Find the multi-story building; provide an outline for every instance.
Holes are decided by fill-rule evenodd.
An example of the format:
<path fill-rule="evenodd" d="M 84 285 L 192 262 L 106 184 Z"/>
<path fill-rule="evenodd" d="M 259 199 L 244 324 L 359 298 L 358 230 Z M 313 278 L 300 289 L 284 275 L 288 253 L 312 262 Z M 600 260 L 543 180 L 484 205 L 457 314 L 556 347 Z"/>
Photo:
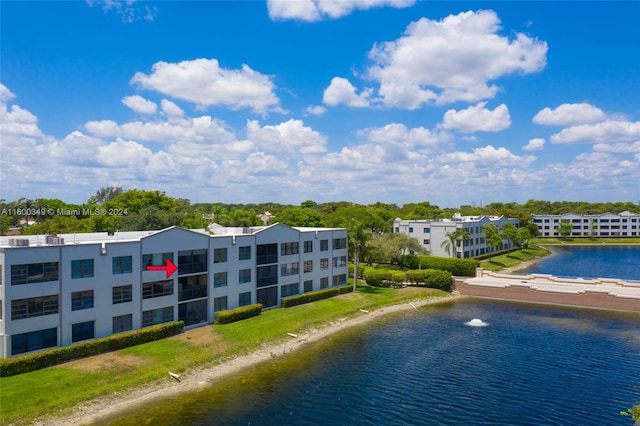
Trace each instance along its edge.
<path fill-rule="evenodd" d="M 0 237 L 0 357 L 7 357 L 140 328 L 174 320 L 183 320 L 188 328 L 212 323 L 215 312 L 260 302 L 265 308 L 278 307 L 282 298 L 300 293 L 347 284 L 347 230 L 339 228 L 294 228 L 279 224 L 265 227 L 241 228 L 212 228 L 213 235 L 204 230 L 190 230 L 174 227 L 158 231 L 76 234 L 44 236 Z"/>
<path fill-rule="evenodd" d="M 595 215 L 585 215 L 570 213 L 559 215 L 533 215 L 533 223 L 537 225 L 540 237 L 557 237 L 561 236 L 559 228 L 562 222 L 569 222 L 572 226 L 570 236 L 577 237 L 587 237 L 640 236 L 640 214 L 627 211 L 618 214 L 610 213 L 606 213 Z"/>
<path fill-rule="evenodd" d="M 488 224 L 495 224 L 500 230 L 505 222 L 513 223 L 517 228 L 520 224 L 518 219 L 501 216 L 463 216 L 456 214 L 450 219 L 404 220 L 398 218 L 394 220 L 394 232 L 407 234 L 408 236 L 416 238 L 430 255 L 446 257 L 452 256 L 443 245 L 445 241 L 449 241 L 447 233 L 462 229 L 466 230 L 469 235 L 469 240 L 460 242 L 455 249 L 456 258 L 468 258 L 489 253 L 489 247 L 486 242 L 486 237 L 482 227 Z M 506 238 L 499 250 L 512 248 L 512 243 Z"/>

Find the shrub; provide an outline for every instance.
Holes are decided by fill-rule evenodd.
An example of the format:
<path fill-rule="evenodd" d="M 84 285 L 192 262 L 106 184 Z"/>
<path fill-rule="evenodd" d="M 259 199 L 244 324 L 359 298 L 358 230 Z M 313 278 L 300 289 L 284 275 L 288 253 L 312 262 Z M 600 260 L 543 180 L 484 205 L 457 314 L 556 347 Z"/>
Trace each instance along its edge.
<path fill-rule="evenodd" d="M 462 276 L 475 276 L 475 268 L 481 264 L 478 259 L 468 259 L 450 258 L 431 256 L 413 256 L 408 259 L 411 262 L 405 262 L 406 266 L 412 269 L 433 269 L 447 271 L 453 275 Z"/>
<path fill-rule="evenodd" d="M 183 332 L 184 326 L 184 321 L 175 321 L 128 332 L 116 334 L 102 338 L 89 340 L 65 346 L 5 359 L 0 359 L 0 377 L 6 377 L 37 370 L 71 360 L 95 355 L 161 339 Z"/>
<path fill-rule="evenodd" d="M 283 298 L 281 302 L 281 307 L 285 308 L 308 303 L 315 301 L 333 297 L 340 294 L 344 294 L 352 291 L 352 286 L 346 285 L 347 286 L 334 287 L 316 291 L 309 292 L 294 296 Z"/>
<path fill-rule="evenodd" d="M 407 280 L 410 283 L 414 285 L 423 286 L 431 288 L 435 288 L 447 291 L 451 291 L 452 277 L 450 272 L 434 269 L 418 269 L 414 270 L 410 270 L 406 272 Z"/>
<path fill-rule="evenodd" d="M 365 271 L 364 278 L 368 285 L 379 287 L 389 287 L 391 284 L 389 271 L 385 269 L 377 269 L 369 268 Z"/>
<path fill-rule="evenodd" d="M 402 271 L 392 270 L 393 271 L 389 271 L 389 275 L 390 281 L 391 281 L 393 286 L 397 286 L 395 287 L 401 286 L 405 283 L 406 279 L 406 273 Z"/>
<path fill-rule="evenodd" d="M 257 303 L 255 304 L 239 307 L 234 309 L 221 311 L 216 313 L 214 321 L 214 324 L 226 324 L 234 322 L 256 316 L 261 314 L 263 308 L 262 304 Z"/>

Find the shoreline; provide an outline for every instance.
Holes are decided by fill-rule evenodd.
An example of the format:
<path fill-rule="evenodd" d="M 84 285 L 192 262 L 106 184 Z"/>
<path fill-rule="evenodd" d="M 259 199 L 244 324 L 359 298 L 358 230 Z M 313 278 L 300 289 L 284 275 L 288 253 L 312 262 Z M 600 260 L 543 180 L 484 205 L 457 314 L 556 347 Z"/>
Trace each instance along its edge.
<path fill-rule="evenodd" d="M 266 345 L 248 354 L 228 360 L 214 366 L 194 369 L 181 376 L 179 381 L 174 380 L 167 374 L 168 379 L 164 382 L 152 384 L 118 394 L 114 394 L 78 404 L 69 415 L 37 420 L 32 424 L 41 425 L 87 425 L 156 400 L 168 398 L 200 390 L 218 381 L 276 357 L 294 352 L 308 344 L 318 341 L 346 329 L 367 323 L 386 315 L 418 308 L 423 306 L 440 304 L 462 299 L 467 296 L 453 294 L 439 298 L 432 298 L 388 306 L 347 319 L 343 318 L 326 324 L 320 328 L 315 328 L 282 343 Z"/>

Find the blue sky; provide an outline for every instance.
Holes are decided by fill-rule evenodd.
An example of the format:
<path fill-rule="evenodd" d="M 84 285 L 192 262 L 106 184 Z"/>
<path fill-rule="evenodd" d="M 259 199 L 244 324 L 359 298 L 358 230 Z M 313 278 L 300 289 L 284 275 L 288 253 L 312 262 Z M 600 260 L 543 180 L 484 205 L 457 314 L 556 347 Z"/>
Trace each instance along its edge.
<path fill-rule="evenodd" d="M 200 202 L 299 204 L 303 200 L 407 203 L 427 200 L 442 207 L 499 202 L 525 202 L 529 199 L 640 202 L 640 9 L 640 2 L 433 2 L 405 0 L 324 1 L 320 0 L 275 0 L 271 1 L 123 2 L 1 2 L 0 87 L 0 198 L 59 198 L 68 202 L 83 202 L 102 186 L 164 190 L 169 196 Z"/>

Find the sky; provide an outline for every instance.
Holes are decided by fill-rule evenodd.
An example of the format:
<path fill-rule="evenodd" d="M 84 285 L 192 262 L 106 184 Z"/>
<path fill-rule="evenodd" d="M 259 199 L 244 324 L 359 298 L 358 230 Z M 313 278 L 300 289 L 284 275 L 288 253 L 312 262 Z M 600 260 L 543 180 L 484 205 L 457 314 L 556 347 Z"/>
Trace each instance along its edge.
<path fill-rule="evenodd" d="M 0 197 L 8 202 L 21 198 L 57 198 L 70 203 L 83 203 L 102 186 L 164 191 L 169 196 L 196 202 L 300 204 L 304 200 L 402 204 L 426 201 L 441 207 L 535 200 L 640 203 L 640 25 L 640 1 L 439 2 L 407 0 L 304 0 L 159 2 L 92 0 L 88 1 L 0 1 Z"/>

